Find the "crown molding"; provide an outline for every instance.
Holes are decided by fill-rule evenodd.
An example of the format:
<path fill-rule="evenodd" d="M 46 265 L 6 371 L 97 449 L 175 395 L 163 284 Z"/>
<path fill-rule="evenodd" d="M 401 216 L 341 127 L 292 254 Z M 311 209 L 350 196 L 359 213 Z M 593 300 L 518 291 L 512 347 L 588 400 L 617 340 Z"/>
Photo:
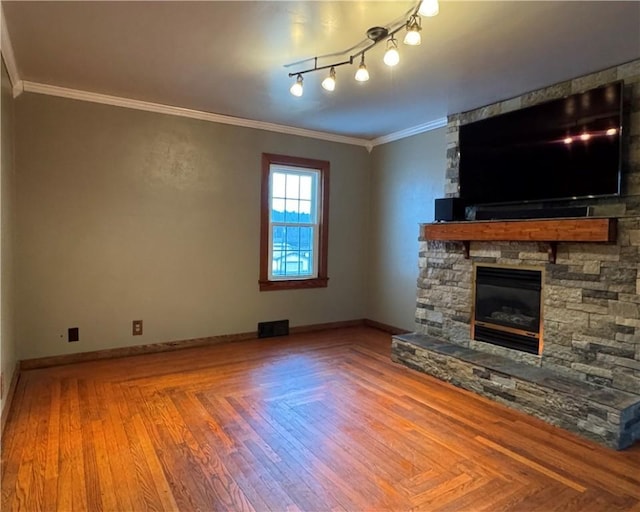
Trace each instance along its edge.
<path fill-rule="evenodd" d="M 22 91 L 102 104 L 201 120 L 205 121 L 306 137 L 327 141 L 354 145 L 363 147 L 370 153 L 373 147 L 445 126 L 447 122 L 446 118 L 438 119 L 370 140 L 311 130 L 219 114 L 173 106 L 96 93 L 34 82 L 19 80 L 19 95 Z M 14 85 L 14 97 L 18 87 Z"/>
<path fill-rule="evenodd" d="M 161 104 L 95 93 L 27 81 L 24 81 L 24 91 L 29 92 L 109 105 L 189 118 L 218 123 L 263 130 L 318 139 L 328 141 L 361 146 L 368 149 L 372 146 L 371 141 L 364 139 L 299 128 L 271 123 L 235 117 Z"/>
<path fill-rule="evenodd" d="M 20 91 L 49 95 L 112 106 L 189 118 L 214 123 L 218 123 L 292 135 L 364 147 L 369 153 L 376 146 L 445 126 L 447 122 L 447 118 L 438 119 L 380 137 L 370 140 L 295 127 L 218 114 L 157 103 L 113 96 L 63 87 L 20 80 Z M 16 88 L 14 85 L 14 96 Z"/>
<path fill-rule="evenodd" d="M 20 79 L 11 42 L 5 20 L 4 10 L 2 5 L 0 2 L 0 51 L 6 66 L 7 70 L 13 89 L 13 96 L 14 98 L 20 95 L 23 90 L 23 81 Z"/>
<path fill-rule="evenodd" d="M 374 147 L 422 133 L 446 126 L 447 124 L 447 117 L 436 119 L 419 125 L 395 132 L 384 136 L 379 137 L 371 141 Z"/>

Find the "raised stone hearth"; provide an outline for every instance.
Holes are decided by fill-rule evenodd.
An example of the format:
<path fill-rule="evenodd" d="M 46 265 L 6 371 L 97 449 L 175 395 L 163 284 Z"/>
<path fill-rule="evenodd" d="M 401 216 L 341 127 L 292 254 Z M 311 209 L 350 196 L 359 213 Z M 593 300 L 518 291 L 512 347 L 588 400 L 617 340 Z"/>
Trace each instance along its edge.
<path fill-rule="evenodd" d="M 448 343 L 420 334 L 394 335 L 392 345 L 392 360 L 525 412 L 553 424 L 615 449 L 624 449 L 640 438 L 640 397 L 633 394 L 565 377 L 546 369 L 520 363 L 498 355 L 490 354 Z"/>
<path fill-rule="evenodd" d="M 640 437 L 640 60 L 629 63 L 470 112 L 449 116 L 447 133 L 448 163 L 445 194 L 450 197 L 457 196 L 458 174 L 458 126 L 471 121 L 598 86 L 620 79 L 624 80 L 626 130 L 623 136 L 623 193 L 620 197 L 585 199 L 581 204 L 591 207 L 594 217 L 618 219 L 610 224 L 616 235 L 598 242 L 590 239 L 553 238 L 553 259 L 545 244 L 510 238 L 470 238 L 453 241 L 428 239 L 426 225 L 421 227 L 415 337 L 395 337 L 393 344 L 393 358 L 398 362 L 477 392 L 611 447 L 623 448 Z M 542 321 L 540 353 L 532 354 L 471 339 L 474 263 L 540 269 L 542 273 Z"/>

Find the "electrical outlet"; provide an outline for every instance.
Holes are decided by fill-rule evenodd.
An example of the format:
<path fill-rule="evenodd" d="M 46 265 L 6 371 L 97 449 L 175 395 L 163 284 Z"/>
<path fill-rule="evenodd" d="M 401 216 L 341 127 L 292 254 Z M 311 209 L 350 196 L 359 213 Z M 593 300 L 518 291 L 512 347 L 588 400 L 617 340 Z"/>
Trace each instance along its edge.
<path fill-rule="evenodd" d="M 79 341 L 79 329 L 78 327 L 68 328 L 68 342 L 75 342 Z"/>
<path fill-rule="evenodd" d="M 141 320 L 134 320 L 132 323 L 132 335 L 136 336 L 137 335 L 142 335 L 143 333 L 143 321 Z"/>

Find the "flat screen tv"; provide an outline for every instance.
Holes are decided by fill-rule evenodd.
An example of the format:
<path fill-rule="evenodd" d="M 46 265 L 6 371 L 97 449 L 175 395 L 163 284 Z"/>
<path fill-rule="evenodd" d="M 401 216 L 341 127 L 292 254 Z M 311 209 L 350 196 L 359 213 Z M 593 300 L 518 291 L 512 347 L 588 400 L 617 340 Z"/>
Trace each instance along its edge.
<path fill-rule="evenodd" d="M 623 82 L 620 81 L 584 92 L 460 126 L 459 133 L 459 147 L 460 151 L 459 174 L 460 196 L 466 205 L 478 205 L 512 203 L 527 203 L 561 199 L 572 199 L 620 194 L 621 172 L 621 147 Z"/>

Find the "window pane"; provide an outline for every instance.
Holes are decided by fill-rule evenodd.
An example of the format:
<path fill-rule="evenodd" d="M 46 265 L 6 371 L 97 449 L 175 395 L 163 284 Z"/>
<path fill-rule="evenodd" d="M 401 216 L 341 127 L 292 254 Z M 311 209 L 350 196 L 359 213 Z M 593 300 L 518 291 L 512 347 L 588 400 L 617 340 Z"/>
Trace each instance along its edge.
<path fill-rule="evenodd" d="M 300 201 L 299 202 L 299 210 L 301 214 L 306 214 L 305 218 L 310 219 L 311 217 L 311 205 L 312 205 L 311 201 L 302 200 Z M 302 220 L 301 218 L 300 222 L 309 222 L 309 220 Z"/>
<path fill-rule="evenodd" d="M 272 203 L 271 220 L 274 222 L 282 222 L 286 219 L 284 217 L 285 205 L 285 201 L 282 199 L 273 199 Z"/>
<path fill-rule="evenodd" d="M 285 218 L 286 222 L 291 222 L 295 223 L 299 222 L 298 207 L 298 201 L 294 200 L 286 199 L 286 211 Z"/>
<path fill-rule="evenodd" d="M 300 262 L 298 258 L 295 253 L 290 253 L 286 263 L 285 274 L 289 276 L 296 276 L 301 274 L 300 267 Z"/>
<path fill-rule="evenodd" d="M 286 175 L 282 173 L 278 172 L 274 172 L 272 176 L 272 192 L 271 190 L 272 197 L 276 197 L 285 198 L 285 189 Z"/>
<path fill-rule="evenodd" d="M 288 248 L 286 241 L 286 234 L 287 228 L 282 226 L 274 226 L 272 230 L 272 271 L 274 275 L 283 275 L 283 264 Z"/>
<path fill-rule="evenodd" d="M 300 176 L 300 199 L 311 200 L 312 198 L 312 182 L 313 180 L 311 176 Z"/>
<path fill-rule="evenodd" d="M 274 247 L 278 245 L 281 245 L 285 243 L 286 239 L 286 227 L 282 226 L 274 226 L 273 229 L 273 239 Z"/>
<path fill-rule="evenodd" d="M 296 251 L 299 247 L 300 233 L 300 228 L 296 227 L 286 227 L 286 242 L 287 246 Z"/>
<path fill-rule="evenodd" d="M 311 252 L 313 245 L 313 227 L 304 227 L 300 229 L 300 234 L 299 245 L 300 249 L 306 256 L 310 256 L 309 253 Z"/>
<path fill-rule="evenodd" d="M 287 174 L 286 179 L 286 197 L 292 199 L 296 199 L 299 197 L 300 183 L 300 179 L 298 175 L 294 174 Z"/>

